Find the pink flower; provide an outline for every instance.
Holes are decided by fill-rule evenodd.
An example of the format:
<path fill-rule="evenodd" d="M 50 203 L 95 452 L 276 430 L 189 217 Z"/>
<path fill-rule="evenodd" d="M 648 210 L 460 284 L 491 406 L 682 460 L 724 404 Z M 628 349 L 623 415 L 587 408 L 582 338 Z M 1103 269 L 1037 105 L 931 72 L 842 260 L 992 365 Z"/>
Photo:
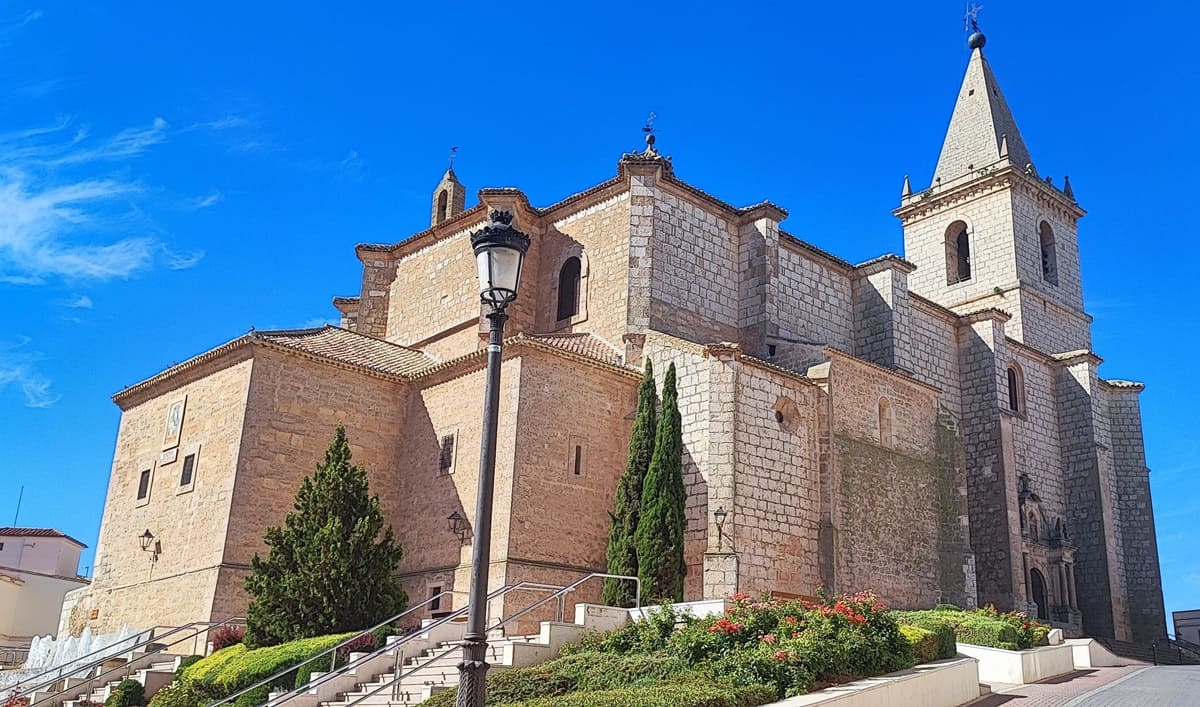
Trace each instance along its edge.
<path fill-rule="evenodd" d="M 787 652 L 781 650 L 774 653 L 774 658 L 778 660 L 787 660 L 788 656 Z"/>
<path fill-rule="evenodd" d="M 776 642 L 776 636 L 773 634 L 764 634 L 761 639 L 764 643 L 773 644 Z"/>

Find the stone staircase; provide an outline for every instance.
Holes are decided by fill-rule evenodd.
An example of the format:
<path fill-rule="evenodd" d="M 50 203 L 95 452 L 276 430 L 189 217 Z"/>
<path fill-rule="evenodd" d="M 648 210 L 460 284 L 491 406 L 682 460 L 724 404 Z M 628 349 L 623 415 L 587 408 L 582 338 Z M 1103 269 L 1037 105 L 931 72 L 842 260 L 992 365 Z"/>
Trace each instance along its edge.
<path fill-rule="evenodd" d="M 1150 664 L 1165 665 L 1200 665 L 1200 652 L 1195 651 L 1181 643 L 1166 638 L 1160 639 L 1156 642 L 1138 643 L 1096 637 L 1096 641 L 1118 656 Z"/>
<path fill-rule="evenodd" d="M 54 703 L 59 703 L 65 707 L 86 707 L 90 704 L 103 704 L 123 679 L 133 678 L 143 685 L 147 702 L 162 688 L 173 681 L 175 672 L 183 656 L 165 654 L 160 652 L 148 653 L 137 652 L 127 663 L 128 670 L 115 670 L 123 661 L 115 660 L 96 669 L 100 677 L 86 678 L 76 677 L 66 678 L 62 690 L 67 696 L 60 695 L 52 701 L 55 692 L 36 692 L 31 695 L 30 707 L 48 707 Z M 103 674 L 112 671 L 108 676 Z"/>
<path fill-rule="evenodd" d="M 272 707 L 286 703 L 291 707 L 398 707 L 418 704 L 434 694 L 457 686 L 459 677 L 457 666 L 461 658 L 461 643 L 464 625 L 460 623 L 447 623 L 378 655 L 359 653 L 351 654 L 349 668 L 323 679 L 324 674 L 314 672 L 309 688 L 289 694 L 272 694 L 268 703 Z M 574 622 L 541 622 L 538 634 L 522 636 L 489 635 L 487 659 L 493 671 L 529 666 L 556 658 L 564 645 L 578 641 L 586 631 L 606 631 L 624 624 L 628 619 L 628 610 L 579 603 Z"/>

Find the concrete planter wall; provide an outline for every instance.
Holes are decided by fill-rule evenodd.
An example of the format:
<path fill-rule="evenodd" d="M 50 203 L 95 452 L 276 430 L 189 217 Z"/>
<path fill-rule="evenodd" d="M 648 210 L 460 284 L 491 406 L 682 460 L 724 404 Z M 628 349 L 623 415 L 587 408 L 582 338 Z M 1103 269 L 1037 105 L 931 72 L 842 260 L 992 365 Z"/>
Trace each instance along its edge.
<path fill-rule="evenodd" d="M 961 657 L 917 666 L 911 669 L 888 674 L 785 699 L 767 707 L 893 707 L 897 705 L 909 705 L 923 707 L 955 707 L 978 699 L 980 695 L 979 679 L 975 659 Z"/>
<path fill-rule="evenodd" d="M 1026 684 L 1071 672 L 1075 669 L 1072 647 L 1067 644 L 1043 647 L 1020 651 L 1012 651 L 982 646 L 958 643 L 958 653 L 975 658 L 979 661 L 978 670 L 980 682 L 989 683 Z"/>

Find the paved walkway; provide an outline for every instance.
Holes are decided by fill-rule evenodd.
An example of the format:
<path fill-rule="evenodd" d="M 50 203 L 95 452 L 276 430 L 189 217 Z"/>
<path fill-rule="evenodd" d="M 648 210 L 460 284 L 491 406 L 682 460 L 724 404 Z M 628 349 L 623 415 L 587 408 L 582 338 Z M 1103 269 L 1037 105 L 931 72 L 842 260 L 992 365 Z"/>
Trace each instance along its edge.
<path fill-rule="evenodd" d="M 1099 668 L 1080 670 L 1039 683 L 1002 689 L 971 703 L 969 707 L 995 707 L 1003 705 L 1009 707 L 1200 707 L 1200 666 L 1158 666 L 1132 665 L 1123 667 Z"/>
<path fill-rule="evenodd" d="M 1099 668 L 1079 670 L 1038 683 L 1007 688 L 970 703 L 970 707 L 997 707 L 1003 705 L 1010 707 L 1063 707 L 1074 698 L 1082 696 L 1142 670 L 1146 666 L 1140 665 L 1121 667 Z M 1169 703 L 1158 701 L 1154 707 L 1168 707 Z M 1136 707 L 1136 703 L 1128 703 L 1120 707 Z"/>
<path fill-rule="evenodd" d="M 1157 666 L 1134 672 L 1099 689 L 1071 700 L 1063 707 L 1139 707 L 1144 705 L 1150 707 L 1200 707 L 1200 666 Z"/>

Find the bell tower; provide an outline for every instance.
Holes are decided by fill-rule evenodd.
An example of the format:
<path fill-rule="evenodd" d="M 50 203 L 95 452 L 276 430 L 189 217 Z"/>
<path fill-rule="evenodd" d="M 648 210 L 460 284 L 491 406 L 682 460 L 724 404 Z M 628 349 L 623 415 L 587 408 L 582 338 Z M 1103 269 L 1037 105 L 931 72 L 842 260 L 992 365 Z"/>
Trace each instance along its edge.
<path fill-rule="evenodd" d="M 451 166 L 445 173 L 433 193 L 431 217 L 431 226 L 435 227 L 452 217 L 464 211 L 465 207 L 466 191 L 464 186 L 458 179 Z"/>
<path fill-rule="evenodd" d="M 1090 348 L 1090 317 L 1084 312 L 1076 225 L 1085 212 L 1077 203 L 1068 178 L 1059 186 L 1039 175 L 1010 108 L 983 51 L 987 38 L 977 30 L 967 39 L 971 54 L 930 187 L 914 192 L 906 176 L 901 205 L 894 213 L 903 223 L 906 258 L 918 267 L 909 277 L 910 290 L 962 314 L 994 307 L 1012 316 L 1005 328 L 1008 336 L 1050 354 Z"/>

